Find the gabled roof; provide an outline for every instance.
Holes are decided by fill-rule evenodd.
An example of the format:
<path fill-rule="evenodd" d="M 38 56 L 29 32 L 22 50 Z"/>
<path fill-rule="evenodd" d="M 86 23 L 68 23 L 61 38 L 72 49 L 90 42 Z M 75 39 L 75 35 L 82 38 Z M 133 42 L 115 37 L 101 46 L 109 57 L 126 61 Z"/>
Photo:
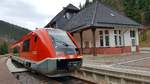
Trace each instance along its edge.
<path fill-rule="evenodd" d="M 134 21 L 130 19 L 129 18 L 122 15 L 106 6 L 97 1 L 97 2 L 94 3 L 85 8 L 78 13 L 73 17 L 72 18 L 65 26 L 63 29 L 69 31 L 74 31 L 85 28 L 85 27 L 90 26 L 108 27 L 124 26 L 130 27 L 134 27 L 138 28 L 142 26 L 141 25 Z"/>
<path fill-rule="evenodd" d="M 78 12 L 80 11 L 78 8 L 71 4 L 70 4 L 65 7 L 64 8 L 64 9 L 57 14 L 45 27 L 49 27 L 49 24 L 53 24 L 51 23 L 55 22 L 59 20 L 58 28 L 59 27 L 65 26 L 63 25 L 65 24 L 69 21 L 67 19 L 63 18 L 63 14 L 64 15 L 66 11 L 71 10 Z"/>
<path fill-rule="evenodd" d="M 66 9 L 77 10 L 78 10 L 80 9 L 71 4 L 70 3 L 67 7 L 63 7 Z"/>

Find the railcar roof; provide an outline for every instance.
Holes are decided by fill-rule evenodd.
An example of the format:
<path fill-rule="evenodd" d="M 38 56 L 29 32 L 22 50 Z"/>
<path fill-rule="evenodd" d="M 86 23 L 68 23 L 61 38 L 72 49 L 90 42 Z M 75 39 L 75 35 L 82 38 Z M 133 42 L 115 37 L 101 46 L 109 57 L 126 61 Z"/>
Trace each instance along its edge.
<path fill-rule="evenodd" d="M 44 30 L 50 30 L 61 31 L 66 32 L 64 30 L 53 28 L 37 28 L 37 29 L 31 32 L 30 32 L 26 35 L 25 35 L 19 40 L 12 44 L 12 47 L 18 45 L 18 43 L 19 43 L 24 40 L 28 38 L 33 35 L 38 35 L 38 33 L 39 31 L 44 32 L 46 31 Z"/>

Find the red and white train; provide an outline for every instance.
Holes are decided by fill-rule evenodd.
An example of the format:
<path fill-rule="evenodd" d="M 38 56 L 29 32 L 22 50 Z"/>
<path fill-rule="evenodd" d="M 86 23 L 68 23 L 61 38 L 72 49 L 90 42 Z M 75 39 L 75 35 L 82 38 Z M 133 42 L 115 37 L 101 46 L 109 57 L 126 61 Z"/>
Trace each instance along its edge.
<path fill-rule="evenodd" d="M 11 57 L 13 61 L 19 62 L 20 63 L 31 69 L 46 75 L 49 76 L 55 76 L 68 73 L 69 72 L 80 68 L 82 64 L 82 56 L 80 52 L 79 48 L 76 41 L 75 40 L 71 35 L 70 33 L 59 29 L 47 28 L 39 28 L 32 32 L 31 32 L 25 36 L 20 40 L 15 43 L 11 46 L 11 51 L 13 54 Z"/>

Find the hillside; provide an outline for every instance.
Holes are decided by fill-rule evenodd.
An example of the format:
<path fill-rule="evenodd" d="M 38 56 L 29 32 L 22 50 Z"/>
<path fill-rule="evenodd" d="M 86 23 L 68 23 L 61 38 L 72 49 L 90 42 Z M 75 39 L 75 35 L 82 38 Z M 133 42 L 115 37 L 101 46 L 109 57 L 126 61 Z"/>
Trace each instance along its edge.
<path fill-rule="evenodd" d="M 12 42 L 16 40 L 21 38 L 21 37 L 29 32 L 30 32 L 30 30 L 17 26 L 4 21 L 0 20 L 0 43 L 3 43 L 4 41 L 8 42 Z"/>

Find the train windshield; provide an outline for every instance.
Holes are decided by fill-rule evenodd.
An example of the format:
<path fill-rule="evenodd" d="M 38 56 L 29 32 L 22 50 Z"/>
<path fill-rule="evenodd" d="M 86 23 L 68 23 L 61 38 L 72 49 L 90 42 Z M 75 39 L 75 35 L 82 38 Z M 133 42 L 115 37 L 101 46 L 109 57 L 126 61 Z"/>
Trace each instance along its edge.
<path fill-rule="evenodd" d="M 63 52 L 65 54 L 75 54 L 79 52 L 77 52 L 77 48 L 66 32 L 61 30 L 55 29 L 48 29 L 48 32 L 53 41 L 54 47 L 55 45 L 56 53 L 60 53 L 58 52 L 62 53 Z"/>

